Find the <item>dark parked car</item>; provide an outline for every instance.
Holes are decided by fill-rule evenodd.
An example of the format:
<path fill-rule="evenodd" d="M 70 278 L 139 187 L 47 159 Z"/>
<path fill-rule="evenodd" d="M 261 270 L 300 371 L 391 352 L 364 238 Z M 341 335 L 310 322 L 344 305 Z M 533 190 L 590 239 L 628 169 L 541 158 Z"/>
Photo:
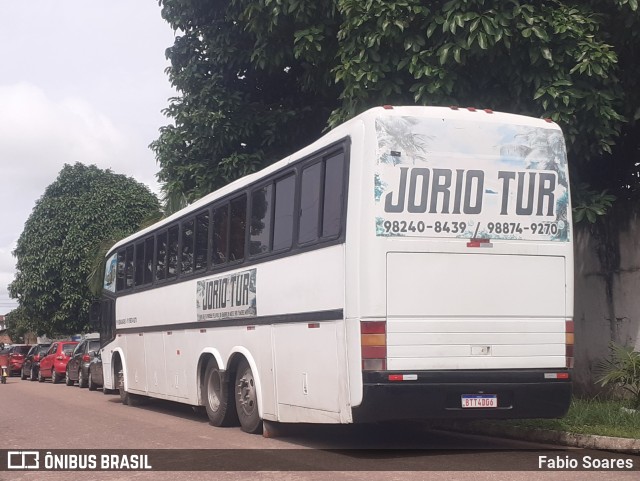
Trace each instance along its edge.
<path fill-rule="evenodd" d="M 73 351 L 78 343 L 78 341 L 57 341 L 52 344 L 48 351 L 46 356 L 40 361 L 40 368 L 38 374 L 38 382 L 44 382 L 49 376 L 54 384 L 60 381 L 65 375 L 67 362 L 68 362 Z"/>
<path fill-rule="evenodd" d="M 7 349 L 4 349 L 0 354 L 0 365 L 8 366 L 9 376 L 20 373 L 25 357 L 32 346 L 24 344 L 26 345 L 13 345 Z"/>
<path fill-rule="evenodd" d="M 66 374 L 65 381 L 67 386 L 70 386 L 77 382 L 79 387 L 84 388 L 88 386 L 89 372 L 89 366 L 92 359 L 96 354 L 100 347 L 100 341 L 97 339 L 85 339 L 77 345 L 66 367 Z"/>
<path fill-rule="evenodd" d="M 32 346 L 23 363 L 21 373 L 21 379 L 24 380 L 28 378 L 32 381 L 36 381 L 38 373 L 40 361 L 46 354 L 50 346 L 50 343 L 41 343 Z"/>
<path fill-rule="evenodd" d="M 88 382 L 88 386 L 89 390 L 96 390 L 97 388 L 102 387 L 104 383 L 103 379 L 103 375 L 101 355 L 99 350 L 91 361 L 89 368 Z"/>

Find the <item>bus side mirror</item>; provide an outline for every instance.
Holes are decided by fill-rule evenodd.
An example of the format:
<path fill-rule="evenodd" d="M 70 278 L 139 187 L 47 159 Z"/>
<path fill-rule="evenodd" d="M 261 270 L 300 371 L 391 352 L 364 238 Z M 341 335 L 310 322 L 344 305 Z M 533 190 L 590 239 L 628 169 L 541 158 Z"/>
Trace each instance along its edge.
<path fill-rule="evenodd" d="M 90 310 L 90 314 L 89 318 L 91 327 L 97 330 L 100 326 L 101 320 L 101 301 L 94 301 L 91 305 Z"/>

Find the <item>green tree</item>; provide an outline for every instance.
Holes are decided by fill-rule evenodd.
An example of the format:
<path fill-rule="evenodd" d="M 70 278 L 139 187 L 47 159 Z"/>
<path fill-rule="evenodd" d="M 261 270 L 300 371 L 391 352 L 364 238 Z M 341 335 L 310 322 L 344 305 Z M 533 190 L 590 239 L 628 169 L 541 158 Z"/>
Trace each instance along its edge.
<path fill-rule="evenodd" d="M 28 318 L 24 314 L 24 309 L 19 306 L 8 313 L 5 318 L 7 329 L 7 334 L 13 343 L 23 343 L 24 341 L 25 334 L 33 330 Z"/>
<path fill-rule="evenodd" d="M 589 192 L 608 192 L 627 197 L 635 195 L 638 188 L 640 93 L 636 57 L 640 28 L 637 0 L 523 1 L 454 0 L 425 2 L 421 0 L 223 0 L 215 2 L 200 0 L 160 0 L 163 16 L 178 33 L 174 46 L 168 49 L 170 79 L 179 92 L 165 112 L 175 123 L 163 128 L 159 138 L 152 145 L 161 167 L 160 176 L 168 192 L 182 192 L 191 200 L 227 182 L 281 158 L 320 136 L 323 131 L 377 104 L 459 105 L 481 107 L 554 119 L 565 131 L 574 179 L 589 186 L 580 194 L 589 209 Z M 601 212 L 602 202 L 593 211 Z"/>
<path fill-rule="evenodd" d="M 165 113 L 173 119 L 173 124 L 163 127 L 159 139 L 151 144 L 161 165 L 159 176 L 168 199 L 184 194 L 190 202 L 238 177 L 259 169 L 309 143 L 325 128 L 328 116 L 338 105 L 339 88 L 333 83 L 331 71 L 334 62 L 321 48 L 336 51 L 336 8 L 332 0 L 307 1 L 276 8 L 268 1 L 244 1 L 162 0 L 164 18 L 181 33 L 167 52 L 172 64 L 167 73 L 181 96 L 172 99 Z M 308 52 L 307 37 L 315 41 L 313 52 Z"/>
<path fill-rule="evenodd" d="M 8 286 L 11 296 L 18 299 L 21 318 L 28 320 L 29 327 L 39 334 L 65 334 L 82 331 L 87 325 L 90 304 L 94 298 L 89 289 L 87 279 L 100 245 L 107 239 L 128 235 L 136 230 L 146 218 L 159 215 L 159 202 L 147 187 L 130 178 L 91 166 L 76 163 L 75 165 L 65 165 L 54 182 L 48 186 L 43 195 L 37 202 L 25 225 L 14 252 L 17 262 L 15 280 Z"/>

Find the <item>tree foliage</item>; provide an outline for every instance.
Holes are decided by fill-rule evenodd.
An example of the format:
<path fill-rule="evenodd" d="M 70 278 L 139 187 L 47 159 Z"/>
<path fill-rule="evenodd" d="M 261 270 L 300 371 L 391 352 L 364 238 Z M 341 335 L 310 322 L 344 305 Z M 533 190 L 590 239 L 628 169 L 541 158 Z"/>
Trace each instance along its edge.
<path fill-rule="evenodd" d="M 172 99 L 166 113 L 175 123 L 163 128 L 159 137 L 152 145 L 161 167 L 160 175 L 168 192 L 179 191 L 191 200 L 235 178 L 270 163 L 317 138 L 327 126 L 332 127 L 370 107 L 383 104 L 455 105 L 480 107 L 554 119 L 564 130 L 574 177 L 599 192 L 605 189 L 618 196 L 631 197 L 638 191 L 640 93 L 636 58 L 640 28 L 637 0 L 546 1 L 519 1 L 455 0 L 424 2 L 420 0 L 265 0 L 160 0 L 163 16 L 178 33 L 174 46 L 166 50 L 171 63 L 168 73 L 180 96 Z"/>
<path fill-rule="evenodd" d="M 65 334 L 82 331 L 87 326 L 89 309 L 93 297 L 89 290 L 87 280 L 98 246 L 106 239 L 128 235 L 137 229 L 143 220 L 159 213 L 158 199 L 143 185 L 130 178 L 97 168 L 77 163 L 73 165 L 65 165 L 54 182 L 48 186 L 43 195 L 37 202 L 25 225 L 14 252 L 17 261 L 15 278 L 9 287 L 10 294 L 19 301 L 20 318 L 39 334 Z"/>

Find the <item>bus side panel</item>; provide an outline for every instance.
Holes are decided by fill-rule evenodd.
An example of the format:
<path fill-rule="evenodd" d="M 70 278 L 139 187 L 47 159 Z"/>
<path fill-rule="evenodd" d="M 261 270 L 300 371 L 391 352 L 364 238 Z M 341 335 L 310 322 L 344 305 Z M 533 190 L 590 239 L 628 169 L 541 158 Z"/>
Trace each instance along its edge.
<path fill-rule="evenodd" d="M 163 341 L 163 332 L 151 332 L 145 334 L 146 358 L 147 366 L 148 389 L 150 394 L 165 394 L 167 390 L 165 371 L 165 351 Z"/>
<path fill-rule="evenodd" d="M 147 388 L 146 362 L 145 357 L 145 339 L 142 333 L 127 334 L 125 354 L 125 360 L 127 367 L 127 377 L 126 381 L 127 391 L 136 392 L 142 394 L 146 394 Z"/>
<path fill-rule="evenodd" d="M 337 335 L 335 322 L 319 322 L 317 323 L 299 323 L 278 325 L 274 326 L 274 344 L 276 376 L 276 391 L 278 395 L 278 419 L 283 422 L 293 422 L 304 421 L 289 411 L 288 407 L 293 406 L 334 413 L 339 413 L 341 409 L 339 396 L 340 382 L 344 380 L 344 376 L 339 375 Z M 339 417 L 326 414 L 322 416 L 335 418 L 337 423 Z"/>
<path fill-rule="evenodd" d="M 188 398 L 187 381 L 187 361 L 186 356 L 187 352 L 185 344 L 185 331 L 168 331 L 163 333 L 166 364 L 166 383 L 168 390 L 167 394 L 181 398 Z"/>

